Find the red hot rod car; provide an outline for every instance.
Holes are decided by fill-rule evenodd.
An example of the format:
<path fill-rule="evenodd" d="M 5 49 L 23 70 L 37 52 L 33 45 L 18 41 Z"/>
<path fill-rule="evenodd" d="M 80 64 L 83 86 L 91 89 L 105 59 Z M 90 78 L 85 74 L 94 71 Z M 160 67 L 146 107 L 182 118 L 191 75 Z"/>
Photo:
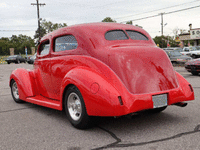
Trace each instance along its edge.
<path fill-rule="evenodd" d="M 14 100 L 18 103 L 25 101 L 59 110 L 65 109 L 66 113 L 71 124 L 77 128 L 87 128 L 92 122 L 91 120 L 92 116 L 121 116 L 144 110 L 150 110 L 155 112 L 159 112 L 163 110 L 169 105 L 174 104 L 180 106 L 184 106 L 188 103 L 182 101 L 194 100 L 194 93 L 192 87 L 179 73 L 175 72 L 171 63 L 168 57 L 164 51 L 156 46 L 149 34 L 142 29 L 134 26 L 114 23 L 90 23 L 65 27 L 48 34 L 41 39 L 37 52 L 37 57 L 35 61 L 33 70 L 17 69 L 13 71 L 10 77 L 10 82 L 11 92 Z"/>

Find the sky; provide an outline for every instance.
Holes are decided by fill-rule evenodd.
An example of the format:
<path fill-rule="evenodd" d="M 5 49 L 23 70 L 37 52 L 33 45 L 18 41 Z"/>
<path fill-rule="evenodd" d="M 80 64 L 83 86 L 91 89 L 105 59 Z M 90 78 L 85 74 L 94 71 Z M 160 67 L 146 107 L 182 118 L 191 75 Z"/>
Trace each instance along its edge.
<path fill-rule="evenodd" d="M 163 31 L 164 35 L 168 36 L 174 36 L 173 29 L 182 29 L 189 30 L 189 24 L 192 24 L 192 28 L 200 28 L 200 0 L 56 0 L 39 0 L 39 3 L 45 4 L 44 6 L 40 6 L 40 18 L 45 19 L 54 23 L 67 23 L 68 26 L 76 24 L 96 22 L 101 22 L 105 17 L 110 17 L 118 23 L 125 23 L 128 21 L 133 20 L 133 25 L 138 25 L 143 27 L 151 36 L 153 38 L 161 35 L 161 17 L 160 13 L 165 13 L 163 16 L 163 25 L 164 23 Z M 36 0 L 0 0 L 0 37 L 10 37 L 13 35 L 17 35 L 21 34 L 33 37 L 38 26 L 37 15 L 37 6 L 30 5 L 32 3 L 36 3 Z M 193 7 L 197 8 L 189 9 Z M 145 18 L 147 19 L 140 19 Z"/>

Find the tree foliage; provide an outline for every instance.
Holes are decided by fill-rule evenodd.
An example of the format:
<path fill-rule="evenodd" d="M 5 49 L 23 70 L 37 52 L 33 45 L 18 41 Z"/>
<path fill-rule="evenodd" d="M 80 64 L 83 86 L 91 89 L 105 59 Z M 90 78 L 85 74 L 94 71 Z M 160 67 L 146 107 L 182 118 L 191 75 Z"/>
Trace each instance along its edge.
<path fill-rule="evenodd" d="M 134 25 L 133 24 L 133 22 L 131 21 L 127 21 L 126 24 Z"/>
<path fill-rule="evenodd" d="M 176 42 L 174 37 L 172 36 L 155 36 L 157 37 L 153 38 L 154 42 L 158 45 L 160 46 L 158 47 L 165 48 L 169 46 L 172 47 L 178 47 L 179 46 L 179 42 Z"/>
<path fill-rule="evenodd" d="M 111 17 L 107 17 L 103 19 L 102 22 L 117 22 L 115 20 L 111 19 Z"/>
<path fill-rule="evenodd" d="M 42 37 L 46 34 L 58 29 L 64 27 L 68 25 L 66 23 L 60 24 L 62 23 L 53 23 L 50 21 L 46 21 L 45 19 L 41 21 L 40 30 L 40 36 Z M 39 37 L 39 29 L 37 29 L 34 36 L 34 39 L 38 39 Z"/>
<path fill-rule="evenodd" d="M 12 37 L 10 38 L 6 38 L 2 37 L 0 40 L 0 55 L 9 55 L 10 53 L 9 49 L 12 48 L 16 49 L 15 50 L 15 54 L 20 54 L 18 53 L 25 54 L 25 47 L 27 47 L 28 54 L 32 53 L 31 52 L 31 47 L 34 47 L 35 46 L 34 41 L 35 40 L 30 37 L 25 35 L 19 34 L 21 35 L 15 36 L 17 35 L 12 35 Z"/>
<path fill-rule="evenodd" d="M 133 22 L 131 21 L 127 21 L 126 24 L 128 24 L 133 25 Z M 138 25 L 137 23 L 135 26 L 142 28 L 144 27 Z"/>

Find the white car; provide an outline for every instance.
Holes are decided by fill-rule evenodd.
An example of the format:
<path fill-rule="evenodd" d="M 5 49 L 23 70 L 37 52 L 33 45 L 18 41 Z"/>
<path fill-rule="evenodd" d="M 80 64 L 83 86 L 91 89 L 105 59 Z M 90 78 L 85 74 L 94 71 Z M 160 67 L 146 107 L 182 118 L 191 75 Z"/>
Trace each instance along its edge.
<path fill-rule="evenodd" d="M 182 52 L 180 52 L 184 55 L 188 55 L 192 57 L 192 58 L 196 58 L 200 57 L 200 50 L 197 50 L 196 47 L 184 47 Z"/>

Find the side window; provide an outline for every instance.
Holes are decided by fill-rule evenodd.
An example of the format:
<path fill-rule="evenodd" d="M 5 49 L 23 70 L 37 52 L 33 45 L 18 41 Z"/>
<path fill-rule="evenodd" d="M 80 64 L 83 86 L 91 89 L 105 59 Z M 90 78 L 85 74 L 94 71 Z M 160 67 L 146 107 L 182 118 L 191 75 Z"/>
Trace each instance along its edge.
<path fill-rule="evenodd" d="M 50 46 L 49 41 L 47 41 L 43 42 L 40 46 L 40 55 L 45 55 L 49 53 L 49 50 Z"/>
<path fill-rule="evenodd" d="M 68 50 L 72 50 L 77 48 L 78 46 L 78 44 L 76 38 L 72 35 L 64 35 L 66 36 L 59 37 L 55 39 L 55 46 L 54 51 L 56 52 Z"/>
<path fill-rule="evenodd" d="M 136 40 L 148 40 L 148 38 L 146 36 L 139 32 L 130 30 L 126 30 L 127 33 L 131 39 Z"/>
<path fill-rule="evenodd" d="M 185 52 L 189 52 L 189 49 L 187 48 L 186 47 Z"/>

